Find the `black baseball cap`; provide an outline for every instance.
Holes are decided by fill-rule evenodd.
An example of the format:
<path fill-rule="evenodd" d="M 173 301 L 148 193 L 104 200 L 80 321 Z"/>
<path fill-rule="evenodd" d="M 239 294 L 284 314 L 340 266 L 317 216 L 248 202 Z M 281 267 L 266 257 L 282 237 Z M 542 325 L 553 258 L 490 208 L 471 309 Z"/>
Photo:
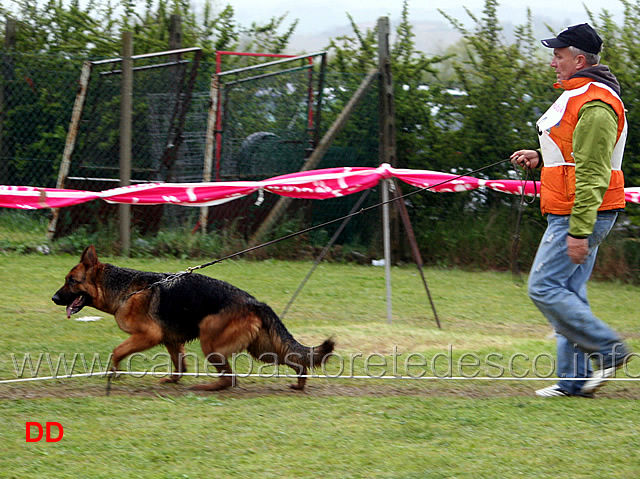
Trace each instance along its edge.
<path fill-rule="evenodd" d="M 544 46 L 550 48 L 564 48 L 572 46 L 589 53 L 598 54 L 601 50 L 602 44 L 602 40 L 598 34 L 588 23 L 569 26 L 563 30 L 554 38 L 546 39 L 541 41 Z"/>

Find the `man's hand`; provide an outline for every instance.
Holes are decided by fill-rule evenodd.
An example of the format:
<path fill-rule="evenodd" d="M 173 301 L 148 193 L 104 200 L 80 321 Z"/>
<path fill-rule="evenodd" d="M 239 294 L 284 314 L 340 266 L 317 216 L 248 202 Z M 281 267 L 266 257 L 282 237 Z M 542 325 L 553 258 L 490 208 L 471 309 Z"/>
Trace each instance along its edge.
<path fill-rule="evenodd" d="M 539 162 L 539 156 L 537 151 L 533 150 L 518 150 L 513 153 L 510 157 L 511 162 L 514 166 L 518 165 L 524 168 L 530 169 L 534 169 L 538 166 Z"/>
<path fill-rule="evenodd" d="M 580 264 L 584 263 L 589 252 L 588 238 L 575 238 L 568 235 L 567 238 L 567 253 L 571 260 L 575 264 Z"/>

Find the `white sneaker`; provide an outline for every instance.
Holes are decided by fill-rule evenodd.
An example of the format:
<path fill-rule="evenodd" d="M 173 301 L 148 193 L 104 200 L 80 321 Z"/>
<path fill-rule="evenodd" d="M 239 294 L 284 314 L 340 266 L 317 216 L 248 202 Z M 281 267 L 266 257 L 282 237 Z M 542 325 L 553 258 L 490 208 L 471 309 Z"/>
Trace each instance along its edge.
<path fill-rule="evenodd" d="M 593 395 L 584 391 L 584 389 L 578 394 L 572 394 L 562 389 L 556 384 L 535 391 L 535 394 L 540 397 L 585 397 L 589 398 L 593 397 Z"/>
<path fill-rule="evenodd" d="M 572 395 L 566 391 L 562 389 L 557 385 L 553 385 L 535 391 L 535 395 L 542 397 L 568 397 Z"/>
<path fill-rule="evenodd" d="M 582 387 L 581 392 L 585 394 L 592 394 L 603 385 L 609 379 L 615 376 L 615 372 L 618 367 L 613 366 L 611 367 L 595 371 L 592 376 L 592 377 L 587 380 Z"/>

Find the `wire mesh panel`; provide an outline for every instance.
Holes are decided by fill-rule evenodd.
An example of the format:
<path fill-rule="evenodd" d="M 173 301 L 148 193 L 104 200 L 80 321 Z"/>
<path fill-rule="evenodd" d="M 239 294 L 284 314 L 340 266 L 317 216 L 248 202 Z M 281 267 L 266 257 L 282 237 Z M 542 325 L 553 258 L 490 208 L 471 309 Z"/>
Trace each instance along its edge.
<path fill-rule="evenodd" d="M 209 95 L 206 91 L 193 93 L 189 110 L 188 110 L 183 128 L 181 145 L 176 154 L 176 158 L 171 177 L 177 182 L 199 182 L 203 180 L 203 160 L 205 153 L 205 133 L 208 113 Z M 161 159 L 168 145 L 168 134 L 172 111 L 176 102 L 175 94 L 161 93 L 151 93 L 148 95 L 149 115 L 150 145 L 152 158 Z M 160 163 L 156 162 L 159 181 L 169 173 L 163 169 Z"/>
<path fill-rule="evenodd" d="M 311 63 L 308 58 L 298 58 L 288 61 L 269 62 L 263 68 L 251 67 L 222 74 L 221 122 L 217 137 L 219 142 L 218 177 L 223 180 L 262 179 L 307 169 L 306 162 L 319 140 L 353 95 L 364 77 L 333 75 L 320 69 L 322 62 L 315 57 Z M 355 111 L 345 129 L 314 169 L 342 166 L 378 166 L 378 111 L 377 88 L 373 88 Z M 280 197 L 268 195 L 258 200 L 258 195 L 210 209 L 208 220 L 214 231 L 231 227 L 246 239 L 252 235 L 264 220 Z M 293 200 L 285 216 L 271 234 L 276 236 L 300 228 L 332 220 L 348 212 L 357 198 L 348 197 L 322 201 Z M 360 220 L 355 218 L 339 240 L 359 240 L 360 233 L 371 239 L 371 231 L 363 228 Z M 332 224 L 312 235 L 314 242 L 320 244 L 332 234 L 339 224 Z M 369 201 L 375 201 L 376 195 L 371 195 Z"/>
<path fill-rule="evenodd" d="M 313 148 L 314 130 L 313 112 L 317 102 L 318 85 L 309 64 L 279 72 L 266 73 L 243 79 L 231 79 L 225 76 L 222 107 L 223 120 L 222 141 L 221 177 L 238 179 L 243 178 L 259 179 L 300 170 L 305 159 Z"/>
<path fill-rule="evenodd" d="M 70 132 L 70 123 L 78 95 L 84 59 L 3 53 L 1 82 L 3 107 L 0 119 L 0 184 L 55 187 L 70 133 L 74 146 L 63 182 L 64 188 L 99 191 L 119 185 L 120 151 L 120 110 L 121 78 L 118 62 L 93 61 L 77 132 Z M 245 58 L 226 62 L 237 71 L 223 76 L 220 101 L 220 118 L 214 143 L 214 180 L 262 179 L 303 169 L 311 152 L 356 90 L 362 78 L 323 72 L 319 58 L 298 60 L 272 68 L 239 70 L 241 62 L 252 67 L 266 59 Z M 185 54 L 180 58 L 141 58 L 134 61 L 132 137 L 132 183 L 164 181 L 199 182 L 203 179 L 207 124 L 211 103 L 211 79 L 217 65 L 200 63 L 194 72 L 194 58 Z M 280 197 L 266 193 L 260 204 L 256 194 L 209 209 L 209 234 L 202 236 L 199 231 L 200 209 L 171 205 L 133 206 L 133 252 L 158 239 L 170 253 L 173 243 L 194 244 L 191 254 L 208 254 L 222 242 L 240 249 Z M 374 87 L 354 112 L 347 125 L 315 168 L 342 166 L 378 166 L 378 132 L 377 91 Z M 59 210 L 54 244 L 73 246 L 76 242 L 98 241 L 117 242 L 117 207 L 98 200 Z M 51 210 L 25 211 L 1 209 L 0 214 L 0 248 L 29 248 L 45 243 Z M 295 200 L 274 234 L 289 232 L 295 228 L 323 222 L 347 213 L 357 198 L 351 197 L 322 201 Z M 354 218 L 341 238 L 369 242 L 379 225 L 379 219 Z M 300 239 L 300 253 L 311 248 L 309 241 L 318 246 L 338 227 L 333 225 Z"/>
<path fill-rule="evenodd" d="M 134 66 L 132 105 L 132 138 L 131 183 L 166 181 L 201 181 L 202 176 L 194 173 L 192 164 L 195 158 L 202 157 L 205 118 L 198 114 L 198 108 L 191 110 L 195 85 L 193 69 L 197 67 L 194 62 L 176 59 L 168 62 L 165 55 L 136 59 Z M 93 63 L 80 125 L 76 135 L 75 148 L 71 157 L 68 175 L 64 180 L 64 185 L 69 188 L 96 191 L 117 187 L 120 180 L 120 106 L 122 78 L 118 62 L 99 61 Z M 116 221 L 118 206 L 95 202 L 64 209 L 56 226 L 55 237 L 64 236 L 80 226 L 94 230 Z M 134 228 L 144 234 L 157 232 L 162 225 L 163 205 L 148 207 L 134 207 L 132 211 Z M 201 135 L 194 141 L 185 142 L 184 127 L 191 112 L 198 124 L 191 129 Z M 202 94 L 194 103 L 202 105 Z"/>
<path fill-rule="evenodd" d="M 0 56 L 1 61 L 0 72 L 0 184 L 55 187 L 58 169 L 64 148 L 67 129 L 76 93 L 81 60 L 53 56 L 28 54 L 3 51 Z M 22 249 L 27 245 L 39 245 L 44 243 L 49 211 L 41 210 L 28 212 L 0 209 L 0 248 Z"/>
<path fill-rule="evenodd" d="M 78 63 L 60 58 L 38 55 L 31 55 L 3 52 L 0 85 L 3 91 L 2 120 L 2 134 L 0 138 L 0 184 L 28 185 L 36 177 L 39 181 L 38 186 L 55 186 L 58 165 L 65 143 L 66 131 L 65 127 L 69 120 L 77 87 L 78 71 Z"/>

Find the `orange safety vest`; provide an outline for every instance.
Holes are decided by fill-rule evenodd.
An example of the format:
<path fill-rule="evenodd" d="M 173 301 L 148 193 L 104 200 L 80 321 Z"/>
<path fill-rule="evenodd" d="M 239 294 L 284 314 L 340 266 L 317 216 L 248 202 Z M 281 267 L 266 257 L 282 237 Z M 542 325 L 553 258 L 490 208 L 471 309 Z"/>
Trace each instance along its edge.
<path fill-rule="evenodd" d="M 578 113 L 585 103 L 596 100 L 603 101 L 612 107 L 618 116 L 618 128 L 616 142 L 611 160 L 612 172 L 608 189 L 598 211 L 625 208 L 624 180 L 621 164 L 628 129 L 623 102 L 613 89 L 604 84 L 585 77 L 579 77 L 563 81 L 562 86 L 566 90 L 537 122 L 542 155 L 544 163 L 541 174 L 541 209 L 543 214 L 547 213 L 566 215 L 571 213 L 575 197 L 575 166 L 572 137 L 578 121 Z"/>

